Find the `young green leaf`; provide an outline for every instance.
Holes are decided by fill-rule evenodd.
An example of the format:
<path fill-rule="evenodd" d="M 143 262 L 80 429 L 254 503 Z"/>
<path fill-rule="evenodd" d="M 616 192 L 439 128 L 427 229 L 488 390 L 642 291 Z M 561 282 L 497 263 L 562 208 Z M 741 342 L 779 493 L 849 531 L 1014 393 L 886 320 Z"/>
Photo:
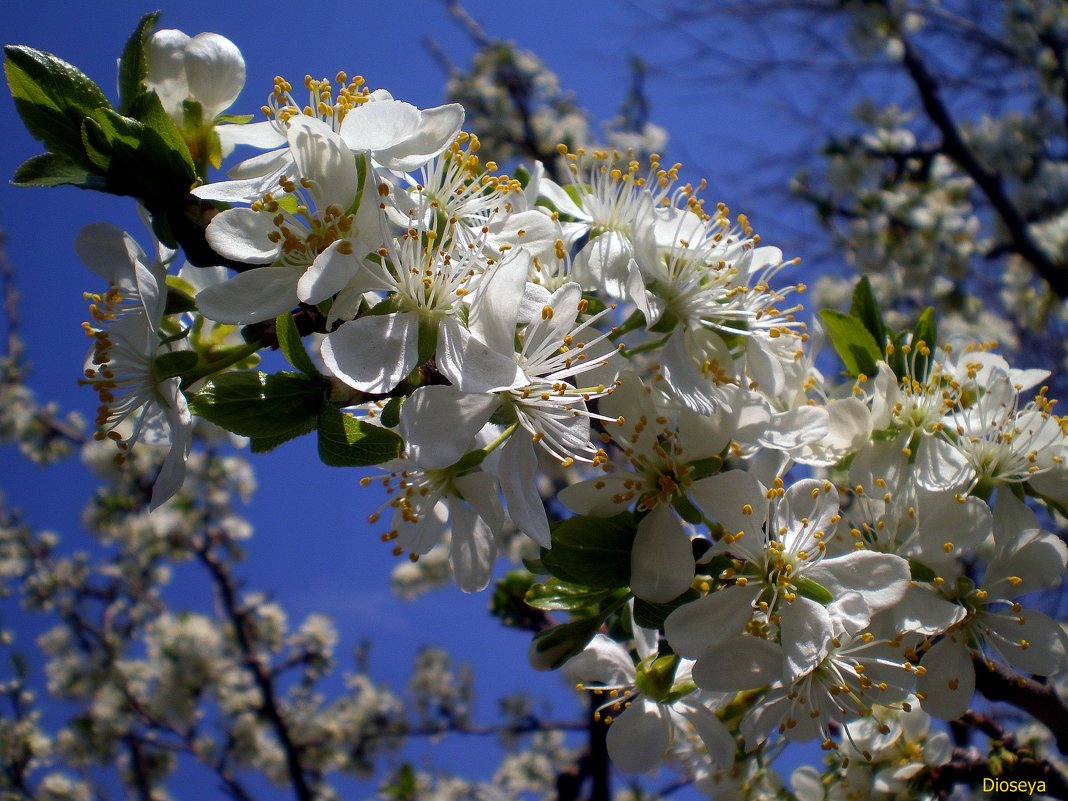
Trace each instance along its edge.
<path fill-rule="evenodd" d="M 927 378 L 932 360 L 930 356 L 921 352 L 921 342 L 928 354 L 932 353 L 937 345 L 937 333 L 935 315 L 933 307 L 927 307 L 920 316 L 914 329 L 911 342 L 914 361 L 914 376 L 921 381 Z"/>
<path fill-rule="evenodd" d="M 611 518 L 601 518 L 589 516 L 576 516 L 557 523 L 551 531 L 551 549 L 542 552 L 542 562 L 552 575 L 563 581 L 596 589 L 611 589 L 629 586 L 631 551 L 637 529 L 632 515 L 625 513 Z"/>
<path fill-rule="evenodd" d="M 873 376 L 877 370 L 876 362 L 883 357 L 883 351 L 859 317 L 843 313 L 830 309 L 825 309 L 819 312 L 821 320 L 835 350 L 843 362 L 848 373 L 852 376 L 864 375 Z"/>
<path fill-rule="evenodd" d="M 610 589 L 593 589 L 580 585 L 572 584 L 553 578 L 547 582 L 535 584 L 525 593 L 525 600 L 528 605 L 544 611 L 573 611 L 594 608 L 610 594 L 614 591 Z"/>
<path fill-rule="evenodd" d="M 192 412 L 232 432 L 249 437 L 266 438 L 282 436 L 299 429 L 308 430 L 309 421 L 315 420 L 323 401 L 324 384 L 299 373 L 284 373 L 267 374 L 260 372 L 243 371 L 226 373 L 211 380 L 189 400 Z"/>
<path fill-rule="evenodd" d="M 50 186 L 69 185 L 106 192 L 107 182 L 102 177 L 68 156 L 55 153 L 44 153 L 30 158 L 17 169 L 12 181 L 15 185 L 26 186 Z"/>
<path fill-rule="evenodd" d="M 852 296 L 851 311 L 852 316 L 859 318 L 879 346 L 884 347 L 887 340 L 887 334 L 880 308 L 873 292 L 869 278 L 865 275 L 857 283 Z"/>
<path fill-rule="evenodd" d="M 367 466 L 376 465 L 399 457 L 403 453 L 404 443 L 400 436 L 390 430 L 363 422 L 342 412 L 331 403 L 323 400 L 318 417 L 319 440 L 318 445 L 319 455 L 324 464 L 331 466 Z"/>
<path fill-rule="evenodd" d="M 273 450 L 285 442 L 309 433 L 315 429 L 318 418 L 310 417 L 302 424 L 286 433 L 271 437 L 250 437 L 250 447 L 253 453 L 265 453 Z"/>
<path fill-rule="evenodd" d="M 321 375 L 305 348 L 299 331 L 291 313 L 287 312 L 276 318 L 276 333 L 281 351 L 292 366 L 308 376 L 322 379 Z"/>
<path fill-rule="evenodd" d="M 127 40 L 120 58 L 118 72 L 119 110 L 123 115 L 134 116 L 130 112 L 131 105 L 145 90 L 145 81 L 148 71 L 147 57 L 145 47 L 161 15 L 160 10 L 144 15 L 136 28 Z"/>
<path fill-rule="evenodd" d="M 26 46 L 5 46 L 5 71 L 12 96 L 19 114 L 31 135 L 43 142 L 49 151 L 68 157 L 77 163 L 87 166 L 82 143 L 82 123 L 86 116 L 97 109 L 111 109 L 111 104 L 97 85 L 77 68 L 50 54 Z"/>

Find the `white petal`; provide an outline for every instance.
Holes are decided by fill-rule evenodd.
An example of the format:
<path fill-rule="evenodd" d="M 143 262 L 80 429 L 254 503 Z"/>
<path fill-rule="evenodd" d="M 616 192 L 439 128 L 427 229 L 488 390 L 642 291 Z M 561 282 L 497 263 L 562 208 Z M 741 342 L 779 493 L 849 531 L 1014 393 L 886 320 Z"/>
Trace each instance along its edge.
<path fill-rule="evenodd" d="M 245 62 L 237 46 L 227 38 L 215 33 L 200 33 L 191 39 L 185 49 L 184 63 L 190 94 L 202 105 L 205 121 L 212 120 L 236 100 L 244 85 L 246 77 Z"/>
<path fill-rule="evenodd" d="M 402 172 L 409 172 L 418 168 L 444 151 L 460 132 L 464 118 L 464 109 L 458 104 L 449 104 L 421 111 L 417 129 L 404 140 L 391 147 L 376 150 L 374 159 L 387 168 Z"/>
<path fill-rule="evenodd" d="M 613 763 L 626 773 L 639 774 L 653 769 L 658 765 L 671 740 L 672 726 L 669 718 L 655 702 L 640 696 L 611 725 L 607 734 L 607 747 Z"/>
<path fill-rule="evenodd" d="M 832 620 L 827 609 L 818 602 L 799 596 L 782 610 L 780 627 L 783 657 L 783 671 L 788 684 L 815 669 L 827 655 L 834 632 Z"/>
<path fill-rule="evenodd" d="M 727 692 L 754 689 L 771 684 L 780 677 L 783 652 L 777 644 L 755 637 L 744 636 L 734 638 L 708 648 L 698 660 L 692 671 L 692 677 L 697 686 L 705 690 Z"/>
<path fill-rule="evenodd" d="M 360 260 L 350 251 L 346 254 L 340 250 L 343 241 L 351 248 L 351 241 L 339 240 L 333 243 L 315 258 L 313 263 L 300 278 L 297 285 L 298 296 L 303 303 L 317 304 L 331 297 L 345 287 L 360 272 Z"/>
<path fill-rule="evenodd" d="M 418 519 L 414 522 L 404 518 L 399 513 L 393 517 L 398 536 L 395 541 L 398 546 L 413 553 L 421 555 L 425 554 L 441 542 L 448 523 L 449 511 L 447 503 L 438 496 L 421 504 L 418 514 Z"/>
<path fill-rule="evenodd" d="M 243 325 L 270 319 L 290 310 L 298 304 L 296 287 L 301 271 L 287 265 L 261 267 L 241 273 L 220 284 L 206 288 L 196 295 L 197 309 L 206 317 L 217 322 L 239 325 Z"/>
<path fill-rule="evenodd" d="M 440 321 L 436 354 L 436 366 L 454 385 L 466 392 L 485 392 L 510 388 L 522 382 L 522 374 L 512 355 L 500 353 L 470 333 L 457 319 L 449 317 Z"/>
<path fill-rule="evenodd" d="M 963 453 L 946 440 L 936 436 L 923 436 L 917 449 L 917 455 L 915 463 L 915 474 L 918 485 L 925 489 L 935 491 L 952 492 L 962 489 L 974 478 L 974 471 Z"/>
<path fill-rule="evenodd" d="M 603 634 L 597 633 L 583 651 L 568 661 L 563 668 L 564 675 L 570 682 L 588 684 L 599 684 L 611 686 L 623 686 L 633 683 L 635 676 L 635 666 L 627 650 L 622 645 Z"/>
<path fill-rule="evenodd" d="M 514 344 L 516 333 L 517 312 L 521 308 L 530 260 L 528 255 L 520 253 L 517 257 L 511 257 L 490 268 L 480 281 L 473 298 L 468 323 L 468 331 L 475 337 L 498 353 L 510 356 L 515 351 Z"/>
<path fill-rule="evenodd" d="M 982 623 L 998 634 L 998 652 L 1018 671 L 1044 676 L 1049 676 L 1060 672 L 1068 663 L 1068 638 L 1060 624 L 1043 613 L 1033 609 L 1022 609 L 1020 616 L 1025 622 L 1019 623 L 1018 616 L 1007 611 L 997 615 L 982 615 Z"/>
<path fill-rule="evenodd" d="M 208 243 L 220 256 L 249 264 L 269 264 L 281 255 L 281 244 L 270 241 L 269 236 L 275 229 L 270 215 L 245 208 L 236 208 L 223 211 L 212 219 L 204 233 Z"/>
<path fill-rule="evenodd" d="M 686 705 L 680 710 L 689 722 L 695 727 L 713 762 L 720 768 L 727 769 L 733 765 L 736 751 L 736 743 L 734 738 L 713 711 L 700 704 Z"/>
<path fill-rule="evenodd" d="M 917 680 L 917 690 L 925 695 L 922 706 L 927 713 L 946 720 L 955 720 L 967 711 L 975 690 L 975 674 L 970 651 L 953 637 L 944 637 L 926 652 L 920 662 L 925 671 Z"/>
<path fill-rule="evenodd" d="M 508 440 L 501 449 L 499 477 L 508 508 L 509 515 L 518 528 L 544 548 L 549 548 L 551 544 L 549 524 L 542 500 L 537 488 L 537 458 L 532 441 L 520 430 Z"/>
<path fill-rule="evenodd" d="M 735 637 L 742 632 L 752 616 L 752 607 L 761 591 L 760 586 L 739 586 L 735 585 L 712 593 L 704 597 L 680 607 L 672 612 L 665 621 L 665 636 L 677 653 L 686 658 L 696 658 L 710 647 Z"/>
<path fill-rule="evenodd" d="M 822 584 L 835 597 L 850 590 L 861 594 L 873 613 L 882 610 L 899 602 L 905 596 L 911 576 L 907 561 L 897 556 L 866 551 L 855 551 L 843 556 L 823 560 L 816 566 L 806 570 L 804 576 Z"/>
<path fill-rule="evenodd" d="M 185 50 L 191 38 L 181 31 L 174 29 L 162 29 L 154 33 L 146 43 L 147 74 L 145 82 L 148 88 L 156 91 L 165 110 L 173 116 L 181 113 L 182 103 L 190 93 L 186 77 Z"/>
<path fill-rule="evenodd" d="M 170 448 L 153 485 L 150 509 L 155 509 L 175 495 L 184 483 L 186 460 L 190 451 L 192 439 L 192 418 L 184 395 L 179 388 L 179 379 L 175 377 L 167 380 L 159 385 L 158 390 L 161 396 L 170 400 L 172 405 L 166 410 L 170 423 Z"/>
<path fill-rule="evenodd" d="M 387 315 L 371 315 L 347 322 L 325 337 L 321 351 L 324 363 L 328 370 L 347 384 L 363 392 L 378 393 L 392 391 L 415 367 L 418 360 L 418 316 L 410 313 L 395 313 Z"/>
<path fill-rule="evenodd" d="M 456 583 L 462 591 L 469 593 L 481 591 L 489 584 L 497 554 L 497 546 L 493 533 L 485 521 L 472 509 L 457 498 L 449 498 L 451 531 L 450 562 Z"/>
<path fill-rule="evenodd" d="M 298 174 L 312 185 L 309 190 L 320 212 L 333 205 L 344 211 L 348 210 L 355 200 L 358 184 L 357 168 L 352 152 L 347 148 L 344 141 L 325 123 L 317 118 L 297 115 L 288 122 L 287 136 Z"/>
<path fill-rule="evenodd" d="M 688 589 L 695 576 L 695 564 L 690 540 L 676 516 L 666 505 L 660 504 L 639 523 L 631 554 L 631 589 L 636 597 L 655 603 L 665 603 L 679 596 Z"/>
<path fill-rule="evenodd" d="M 453 480 L 453 484 L 463 498 L 478 514 L 486 523 L 491 533 L 496 537 L 502 529 L 506 521 L 504 510 L 499 494 L 497 478 L 485 471 L 478 471 L 459 476 Z"/>
<path fill-rule="evenodd" d="M 401 406 L 399 432 L 407 444 L 407 454 L 409 459 L 424 469 L 442 469 L 453 464 L 474 446 L 474 437 L 501 403 L 496 395 L 464 393 L 452 386 L 433 385 L 420 387 Z"/>
<path fill-rule="evenodd" d="M 357 106 L 348 112 L 341 126 L 340 134 L 350 149 L 358 151 L 373 151 L 390 147 L 413 135 L 417 129 L 420 119 L 420 111 L 414 106 L 404 102 L 392 100 L 365 103 Z"/>

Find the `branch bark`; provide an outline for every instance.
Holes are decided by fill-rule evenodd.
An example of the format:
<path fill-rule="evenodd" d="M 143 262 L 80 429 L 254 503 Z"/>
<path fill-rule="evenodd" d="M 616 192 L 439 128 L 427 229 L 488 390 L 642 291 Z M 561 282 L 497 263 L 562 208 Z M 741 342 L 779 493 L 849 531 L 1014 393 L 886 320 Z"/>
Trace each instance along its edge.
<path fill-rule="evenodd" d="M 976 688 L 987 700 L 1005 702 L 1025 712 L 1047 727 L 1053 735 L 1058 749 L 1068 755 L 1068 703 L 1058 695 L 1051 684 L 1043 683 L 1014 674 L 1008 668 L 996 663 L 988 663 L 982 658 L 973 659 L 976 676 Z"/>
<path fill-rule="evenodd" d="M 1026 219 L 1011 198 L 1000 175 L 986 166 L 966 141 L 943 98 L 941 88 L 938 81 L 913 43 L 902 31 L 897 35 L 903 48 L 902 63 L 920 98 L 925 113 L 941 134 L 943 153 L 971 178 L 979 190 L 983 194 L 1006 229 L 1013 251 L 1030 263 L 1055 294 L 1062 299 L 1068 297 L 1068 271 L 1065 264 L 1056 262 L 1037 241 L 1030 232 Z M 891 13 L 889 0 L 884 0 L 887 13 Z"/>

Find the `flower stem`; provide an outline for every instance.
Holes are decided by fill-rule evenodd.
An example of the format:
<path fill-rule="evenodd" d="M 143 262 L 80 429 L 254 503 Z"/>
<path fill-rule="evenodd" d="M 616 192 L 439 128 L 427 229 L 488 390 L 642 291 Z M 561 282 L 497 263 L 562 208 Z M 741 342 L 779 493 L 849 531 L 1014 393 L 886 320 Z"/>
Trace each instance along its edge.
<path fill-rule="evenodd" d="M 201 379 L 242 361 L 255 354 L 264 346 L 260 343 L 252 342 L 225 349 L 214 359 L 199 363 L 195 368 L 184 374 L 182 378 L 181 386 L 184 390 Z"/>

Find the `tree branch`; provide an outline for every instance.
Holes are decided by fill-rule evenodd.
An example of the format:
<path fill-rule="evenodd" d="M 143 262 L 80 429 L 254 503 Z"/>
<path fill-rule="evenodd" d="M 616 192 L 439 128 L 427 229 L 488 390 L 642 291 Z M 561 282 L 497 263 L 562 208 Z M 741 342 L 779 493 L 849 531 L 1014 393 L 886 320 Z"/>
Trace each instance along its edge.
<path fill-rule="evenodd" d="M 1063 263 L 1057 263 L 1032 236 L 1025 218 L 1009 196 L 1000 175 L 983 164 L 964 138 L 943 99 L 938 81 L 928 69 L 921 55 L 908 37 L 899 31 L 898 36 L 903 48 L 902 62 L 918 93 L 925 112 L 942 136 L 942 151 L 969 176 L 989 202 L 1006 229 L 1014 252 L 1029 262 L 1059 298 L 1068 298 L 1068 271 Z M 889 0 L 883 0 L 889 15 Z"/>
<path fill-rule="evenodd" d="M 1068 703 L 1058 695 L 1052 685 L 1019 676 L 1002 665 L 979 658 L 973 658 L 976 676 L 976 688 L 987 700 L 1005 702 L 1027 713 L 1047 727 L 1054 736 L 1057 747 L 1063 754 L 1068 754 Z"/>

